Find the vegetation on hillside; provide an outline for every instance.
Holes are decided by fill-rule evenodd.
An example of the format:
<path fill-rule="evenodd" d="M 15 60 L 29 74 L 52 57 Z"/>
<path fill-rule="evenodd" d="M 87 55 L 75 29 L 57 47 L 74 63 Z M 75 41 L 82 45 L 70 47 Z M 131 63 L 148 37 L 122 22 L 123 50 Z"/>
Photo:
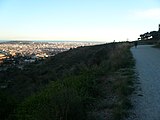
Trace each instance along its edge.
<path fill-rule="evenodd" d="M 140 38 L 138 38 L 139 41 L 140 39 L 139 44 L 153 44 L 151 45 L 156 44 L 158 46 L 160 46 L 160 25 L 159 23 L 159 27 L 158 31 L 154 31 L 148 32 L 145 33 L 140 35 Z"/>
<path fill-rule="evenodd" d="M 133 84 L 134 74 L 133 70 L 134 62 L 131 54 L 129 49 L 130 45 L 127 43 L 112 43 L 110 44 L 99 45 L 95 46 L 81 47 L 64 52 L 59 54 L 54 57 L 44 61 L 26 66 L 23 71 L 15 68 L 14 68 L 4 72 L 0 73 L 0 82 L 6 81 L 2 84 L 7 84 L 8 88 L 0 90 L 1 92 L 6 94 L 1 96 L 0 105 L 4 105 L 4 109 L 0 108 L 1 110 L 0 116 L 2 119 L 2 116 L 7 120 L 13 119 L 18 120 L 55 120 L 85 120 L 112 119 L 122 119 L 127 113 L 127 109 L 131 107 L 130 99 L 129 101 L 128 96 L 133 90 L 132 86 Z M 2 113 L 6 113 L 5 117 Z M 10 97 L 12 97 L 12 102 Z"/>

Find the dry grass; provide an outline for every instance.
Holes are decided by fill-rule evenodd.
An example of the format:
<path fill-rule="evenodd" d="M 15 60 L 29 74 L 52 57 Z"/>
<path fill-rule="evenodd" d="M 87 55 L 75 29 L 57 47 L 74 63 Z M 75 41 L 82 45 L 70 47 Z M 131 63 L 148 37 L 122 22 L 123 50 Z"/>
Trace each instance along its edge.
<path fill-rule="evenodd" d="M 115 71 L 112 76 L 113 82 L 113 90 L 115 94 L 117 97 L 115 104 L 114 102 L 113 113 L 113 119 L 116 120 L 120 120 L 127 116 L 128 114 L 128 109 L 132 107 L 131 100 L 130 102 L 129 95 L 131 95 L 134 89 L 133 86 L 133 80 L 135 79 L 135 75 L 133 67 L 134 67 L 134 61 L 132 57 L 132 55 L 129 49 L 130 47 L 130 45 L 126 44 L 121 44 L 123 45 L 119 45 L 116 49 L 116 52 L 113 52 L 112 57 L 111 55 L 112 62 L 113 60 L 112 66 Z"/>
<path fill-rule="evenodd" d="M 132 105 L 130 100 L 129 97 L 132 93 L 134 89 L 133 86 L 133 80 L 135 79 L 135 75 L 133 67 L 134 67 L 134 61 L 132 55 L 130 51 L 130 44 L 127 43 L 121 44 L 116 45 L 112 51 L 110 51 L 110 56 L 108 61 L 103 63 L 106 68 L 106 65 L 109 69 L 110 70 L 107 76 L 103 77 L 103 83 L 102 83 L 105 87 L 106 92 L 105 94 L 106 96 L 102 99 L 98 103 L 96 106 L 96 111 L 95 111 L 91 114 L 93 115 L 92 117 L 96 120 L 121 120 L 128 115 L 128 109 L 132 108 Z"/>

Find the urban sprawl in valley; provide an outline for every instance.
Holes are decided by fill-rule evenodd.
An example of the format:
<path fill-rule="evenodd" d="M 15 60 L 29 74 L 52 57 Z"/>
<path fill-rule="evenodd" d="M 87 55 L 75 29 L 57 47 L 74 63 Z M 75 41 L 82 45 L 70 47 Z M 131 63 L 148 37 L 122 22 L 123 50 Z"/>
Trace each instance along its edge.
<path fill-rule="evenodd" d="M 35 62 L 39 60 L 45 59 L 49 57 L 53 56 L 58 53 L 69 50 L 69 49 L 76 48 L 82 46 L 88 46 L 97 44 L 98 43 L 88 42 L 40 42 L 22 41 L 12 41 L 8 42 L 4 42 L 0 43 L 0 71 L 8 68 L 9 67 L 15 66 L 19 68 L 23 68 L 24 65 Z"/>

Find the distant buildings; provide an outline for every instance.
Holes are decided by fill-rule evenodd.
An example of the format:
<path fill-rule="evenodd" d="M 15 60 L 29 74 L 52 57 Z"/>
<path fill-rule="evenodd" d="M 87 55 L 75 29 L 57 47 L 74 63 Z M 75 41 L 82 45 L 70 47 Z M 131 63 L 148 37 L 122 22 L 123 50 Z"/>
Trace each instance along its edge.
<path fill-rule="evenodd" d="M 0 67 L 4 66 L 5 67 L 16 66 L 19 68 L 23 68 L 23 65 L 27 64 L 32 63 L 38 60 L 47 58 L 55 55 L 61 52 L 69 50 L 71 48 L 75 48 L 81 46 L 88 46 L 97 44 L 98 43 L 88 42 L 35 42 L 17 41 L 18 42 L 14 41 L 15 42 L 10 42 L 0 43 Z"/>
<path fill-rule="evenodd" d="M 4 57 L 5 57 L 5 55 L 0 53 L 0 59 Z"/>
<path fill-rule="evenodd" d="M 4 54 L 0 53 L 0 63 L 2 63 L 2 62 L 6 57 Z"/>

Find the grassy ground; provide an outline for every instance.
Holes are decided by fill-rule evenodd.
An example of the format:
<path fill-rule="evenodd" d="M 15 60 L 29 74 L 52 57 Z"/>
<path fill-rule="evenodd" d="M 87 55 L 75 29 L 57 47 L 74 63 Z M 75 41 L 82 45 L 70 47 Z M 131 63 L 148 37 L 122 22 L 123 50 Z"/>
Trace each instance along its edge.
<path fill-rule="evenodd" d="M 120 50 L 122 55 L 123 53 L 121 60 L 123 60 L 119 63 L 122 63 L 122 67 L 121 67 L 116 71 L 113 74 L 113 88 L 115 95 L 116 93 L 117 98 L 114 104 L 113 113 L 113 118 L 116 120 L 122 119 L 122 118 L 127 116 L 128 114 L 127 110 L 131 108 L 132 106 L 131 102 L 129 98 L 129 95 L 131 95 L 134 89 L 133 86 L 133 80 L 135 79 L 135 75 L 133 67 L 134 67 L 134 61 L 131 54 L 130 50 L 124 46 L 119 46 L 121 47 Z"/>
<path fill-rule="evenodd" d="M 36 65 L 31 65 L 26 67 L 25 71 L 21 71 L 17 70 L 14 74 L 13 70 L 9 75 L 9 72 L 5 73 L 9 76 L 14 75 L 13 79 L 14 83 L 11 88 L 8 88 L 8 94 L 12 94 L 19 99 L 17 105 L 10 109 L 9 113 L 9 117 L 6 117 L 6 119 L 25 120 L 88 120 L 106 120 L 104 119 L 113 120 L 119 120 L 124 118 L 128 114 L 127 111 L 132 105 L 128 97 L 133 91 L 133 84 L 132 80 L 134 79 L 134 69 L 133 71 L 134 62 L 130 50 L 130 43 L 115 43 L 113 44 L 109 44 L 101 45 L 90 47 L 82 47 L 65 52 L 58 55 L 40 64 Z M 7 76 L 1 73 L 2 77 L 7 80 Z M 6 106 L 6 112 L 8 109 L 6 104 Z"/>
<path fill-rule="evenodd" d="M 112 51 L 110 58 L 111 64 L 110 62 L 111 67 L 110 69 L 111 71 L 105 76 L 103 76 L 102 81 L 103 79 L 103 83 L 102 83 L 105 89 L 105 97 L 101 98 L 100 102 L 96 103 L 96 107 L 95 111 L 92 112 L 91 120 L 107 120 L 105 119 L 112 120 L 121 120 L 129 115 L 128 110 L 133 107 L 132 106 L 131 99 L 130 101 L 129 97 L 132 93 L 134 91 L 133 82 L 135 78 L 134 65 L 134 61 L 131 53 L 129 47 L 130 49 L 130 45 L 128 44 L 122 44 L 118 46 L 117 46 L 114 51 Z"/>

